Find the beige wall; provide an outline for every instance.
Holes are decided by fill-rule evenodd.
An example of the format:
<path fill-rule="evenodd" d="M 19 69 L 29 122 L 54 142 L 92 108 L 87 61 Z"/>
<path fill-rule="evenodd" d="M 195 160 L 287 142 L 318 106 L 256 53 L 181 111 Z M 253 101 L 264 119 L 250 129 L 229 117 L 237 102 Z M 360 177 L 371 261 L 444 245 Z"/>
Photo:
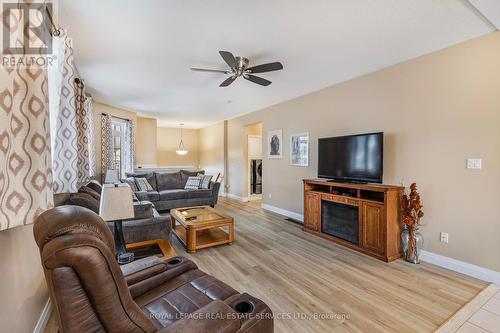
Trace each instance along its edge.
<path fill-rule="evenodd" d="M 242 134 L 244 126 L 262 121 L 264 138 L 269 129 L 283 128 L 284 157 L 280 160 L 263 160 L 263 203 L 302 214 L 302 178 L 316 177 L 317 163 L 317 138 L 378 131 L 385 131 L 384 182 L 390 184 L 417 182 L 422 196 L 426 216 L 421 230 L 425 237 L 425 250 L 495 270 L 500 272 L 500 225 L 497 210 L 500 198 L 500 31 L 346 82 L 229 121 L 228 138 L 229 177 L 230 193 L 240 196 L 244 195 L 244 174 Z M 310 167 L 289 167 L 289 138 L 292 133 L 310 132 Z M 483 170 L 469 170 L 465 168 L 466 158 L 483 158 Z M 439 243 L 440 231 L 449 232 L 449 244 Z"/>
<path fill-rule="evenodd" d="M 39 252 L 33 237 L 32 229 L 32 225 L 28 225 L 0 232 L 0 270 L 1 274 L 0 293 L 0 322 L 1 326 L 0 331 L 5 332 L 32 332 L 48 299 L 48 294 L 41 264 Z"/>
<path fill-rule="evenodd" d="M 137 131 L 135 141 L 135 164 L 138 166 L 157 166 L 157 120 L 152 118 L 137 117 Z"/>
<path fill-rule="evenodd" d="M 102 154 L 101 149 L 101 114 L 104 113 L 109 114 L 113 116 L 119 117 L 131 120 L 134 124 L 134 129 L 137 138 L 137 115 L 136 113 L 117 108 L 104 104 L 98 102 L 94 102 L 93 106 L 94 124 L 94 137 L 95 143 L 96 165 L 97 179 L 101 180 L 101 158 Z"/>
<path fill-rule="evenodd" d="M 205 170 L 207 174 L 214 175 L 216 176 L 219 173 L 224 174 L 224 123 L 222 122 L 199 130 L 199 159 L 200 169 Z"/>
<path fill-rule="evenodd" d="M 170 128 L 158 127 L 157 132 L 157 163 L 158 167 L 184 166 L 184 167 L 191 166 L 197 168 L 199 164 L 199 129 L 183 129 L 183 139 L 184 147 L 190 151 L 187 155 L 177 155 L 175 151 L 178 149 L 180 138 L 180 128 Z"/>

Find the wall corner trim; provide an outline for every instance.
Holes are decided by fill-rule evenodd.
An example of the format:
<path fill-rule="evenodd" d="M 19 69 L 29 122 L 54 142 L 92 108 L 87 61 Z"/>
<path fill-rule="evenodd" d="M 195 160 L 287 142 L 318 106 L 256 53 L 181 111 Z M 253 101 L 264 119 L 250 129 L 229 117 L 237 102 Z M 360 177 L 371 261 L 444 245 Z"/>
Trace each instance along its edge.
<path fill-rule="evenodd" d="M 264 210 L 266 210 L 294 219 L 302 222 L 304 221 L 304 217 L 303 215 L 277 207 L 263 203 L 261 206 Z"/>
<path fill-rule="evenodd" d="M 498 286 L 500 286 L 500 272 L 499 272 L 455 259 L 430 252 L 422 250 L 420 258 L 423 261 L 457 272 L 482 280 L 488 282 L 496 284 Z"/>
<path fill-rule="evenodd" d="M 33 333 L 43 333 L 50 318 L 52 311 L 53 305 L 50 298 L 49 298 L 46 303 L 41 313 L 39 318 L 33 331 Z"/>

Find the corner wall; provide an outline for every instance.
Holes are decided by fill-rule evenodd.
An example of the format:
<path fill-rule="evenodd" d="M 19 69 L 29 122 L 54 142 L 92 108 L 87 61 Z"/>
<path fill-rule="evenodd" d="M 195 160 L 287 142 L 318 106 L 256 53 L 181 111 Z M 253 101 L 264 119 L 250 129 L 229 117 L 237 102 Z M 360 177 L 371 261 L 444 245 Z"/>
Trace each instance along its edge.
<path fill-rule="evenodd" d="M 283 128 L 284 155 L 282 160 L 263 159 L 263 203 L 299 214 L 303 213 L 302 178 L 315 178 L 317 167 L 317 138 L 381 131 L 385 131 L 384 182 L 390 184 L 417 182 L 424 204 L 424 225 L 421 229 L 425 238 L 424 248 L 428 251 L 494 270 L 500 272 L 500 225 L 497 211 L 500 195 L 500 32 L 496 32 L 319 91 L 230 120 L 228 125 L 229 193 L 240 197 L 244 196 L 244 147 L 242 135 L 244 126 L 262 121 L 263 125 L 263 141 L 265 145 L 268 130 Z M 289 135 L 299 132 L 310 132 L 310 167 L 289 166 Z M 469 170 L 465 168 L 466 158 L 483 158 L 483 170 Z M 450 244 L 440 243 L 439 236 L 440 231 L 449 232 Z M 263 147 L 263 155 L 267 154 L 267 147 Z"/>
<path fill-rule="evenodd" d="M 33 225 L 28 225 L 7 230 L 0 232 L 0 270 L 1 274 L 0 293 L 0 320 L 1 326 L 0 331 L 5 332 L 32 332 L 43 310 L 49 296 L 41 264 L 39 251 L 33 236 Z"/>

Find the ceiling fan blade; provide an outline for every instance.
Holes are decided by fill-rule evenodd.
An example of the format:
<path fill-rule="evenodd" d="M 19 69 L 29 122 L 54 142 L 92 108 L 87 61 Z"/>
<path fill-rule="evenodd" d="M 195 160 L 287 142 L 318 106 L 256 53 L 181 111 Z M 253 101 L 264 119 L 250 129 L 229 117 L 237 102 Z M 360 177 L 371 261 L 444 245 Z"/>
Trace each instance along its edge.
<path fill-rule="evenodd" d="M 236 76 L 231 76 L 228 78 L 219 85 L 219 87 L 226 87 L 230 85 L 230 84 L 234 82 L 234 80 L 238 77 Z"/>
<path fill-rule="evenodd" d="M 248 74 L 249 75 L 244 75 L 243 77 L 248 80 L 255 83 L 263 86 L 267 86 L 271 84 L 272 82 L 257 76 L 252 75 Z"/>
<path fill-rule="evenodd" d="M 274 71 L 283 69 L 283 65 L 279 62 L 272 62 L 274 63 L 270 63 L 254 66 L 246 69 L 252 73 L 260 73 Z"/>
<path fill-rule="evenodd" d="M 209 69 L 195 68 L 191 68 L 192 71 L 206 72 L 210 72 L 219 73 L 227 74 L 231 73 L 229 71 L 219 70 Z"/>
<path fill-rule="evenodd" d="M 231 69 L 236 67 L 236 63 L 235 58 L 231 52 L 225 51 L 219 51 L 219 53 L 223 59 L 229 66 Z"/>

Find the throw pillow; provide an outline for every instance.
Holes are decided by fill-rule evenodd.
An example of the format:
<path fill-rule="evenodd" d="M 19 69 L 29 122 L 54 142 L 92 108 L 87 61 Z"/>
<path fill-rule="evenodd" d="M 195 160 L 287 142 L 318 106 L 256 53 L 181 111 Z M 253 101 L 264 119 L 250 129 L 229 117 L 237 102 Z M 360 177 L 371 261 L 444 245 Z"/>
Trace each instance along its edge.
<path fill-rule="evenodd" d="M 134 177 L 128 177 L 121 180 L 122 182 L 128 184 L 131 188 L 133 192 L 135 192 L 139 191 L 138 187 L 136 183 L 136 181 Z"/>
<path fill-rule="evenodd" d="M 197 176 L 202 178 L 200 185 L 200 188 L 203 189 L 209 189 L 210 183 L 213 176 L 211 175 L 198 174 Z"/>
<path fill-rule="evenodd" d="M 153 191 L 153 189 L 152 187 L 146 179 L 147 178 L 135 178 L 136 184 L 138 188 L 139 191 L 144 191 L 148 192 Z"/>
<path fill-rule="evenodd" d="M 202 179 L 201 177 L 189 177 L 186 183 L 185 188 L 186 189 L 199 189 Z"/>

